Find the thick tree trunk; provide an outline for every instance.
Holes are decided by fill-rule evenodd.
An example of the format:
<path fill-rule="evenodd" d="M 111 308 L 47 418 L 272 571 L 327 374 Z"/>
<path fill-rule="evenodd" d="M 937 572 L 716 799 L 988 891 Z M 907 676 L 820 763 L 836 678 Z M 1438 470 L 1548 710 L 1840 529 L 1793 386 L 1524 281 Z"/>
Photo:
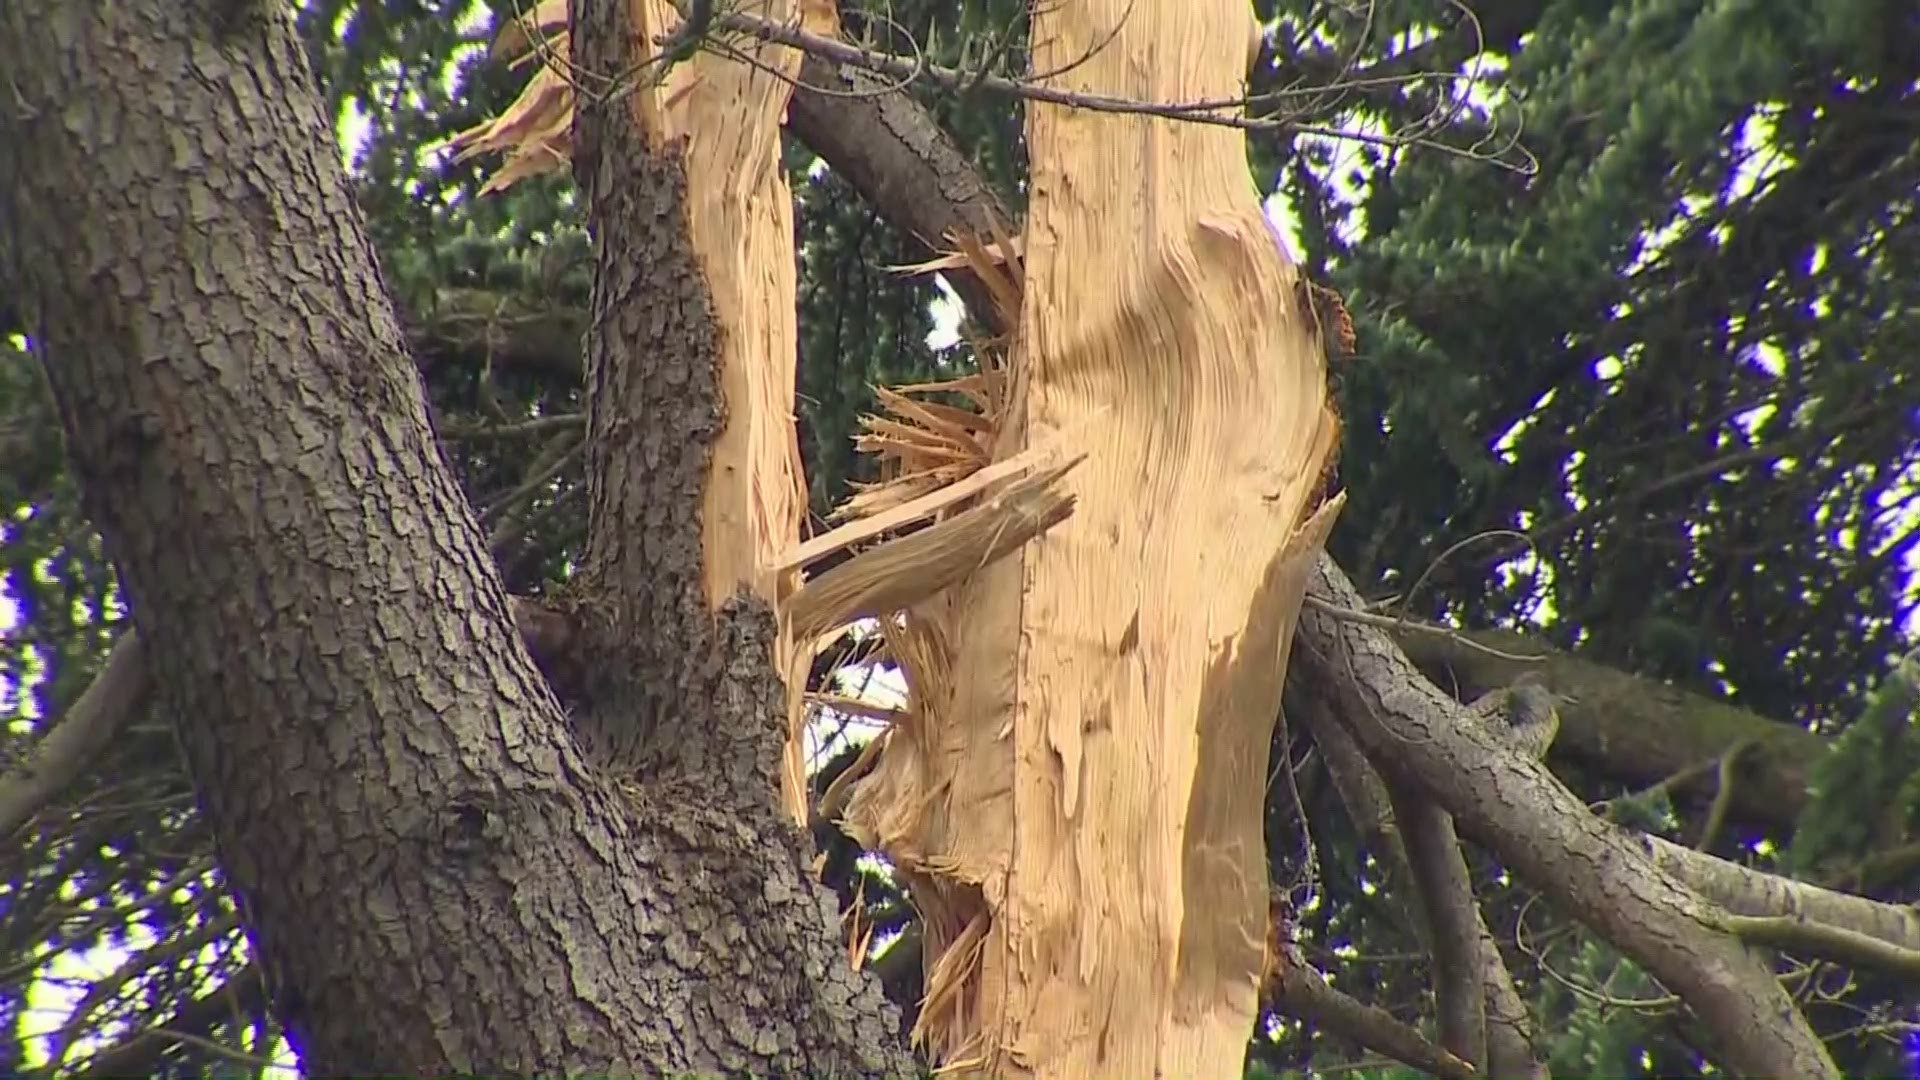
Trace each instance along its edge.
<path fill-rule="evenodd" d="M 910 1067 L 876 991 L 847 968 L 775 792 L 786 699 L 768 659 L 772 620 L 751 610 L 697 643 L 745 700 L 684 700 L 672 721 L 686 744 L 671 775 L 607 783 L 575 749 L 563 715 L 523 649 L 473 515 L 438 456 L 419 391 L 296 38 L 271 5 L 34 2 L 1 6 L 0 192 L 33 337 L 61 410 L 85 500 L 115 563 L 274 1001 L 309 1071 L 325 1074 L 757 1072 L 762 1075 L 898 1075 Z M 650 228 L 676 228 L 671 165 L 639 166 L 635 205 L 660 211 Z M 611 334 L 640 334 L 648 320 L 637 305 L 607 304 Z"/>

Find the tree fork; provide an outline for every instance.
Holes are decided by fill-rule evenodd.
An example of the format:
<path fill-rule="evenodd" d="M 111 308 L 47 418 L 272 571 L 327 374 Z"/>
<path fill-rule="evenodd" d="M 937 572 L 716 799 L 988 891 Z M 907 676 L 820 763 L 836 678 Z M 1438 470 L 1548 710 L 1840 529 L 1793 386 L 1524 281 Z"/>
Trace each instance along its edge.
<path fill-rule="evenodd" d="M 473 514 L 443 463 L 300 46 L 284 17 L 256 19 L 216 37 L 214 4 L 28 2 L 0 8 L 0 53 L 12 59 L 0 112 L 0 188 L 31 339 L 60 409 L 86 509 L 104 537 L 241 909 L 262 976 L 308 1072 L 390 1074 L 708 1071 L 893 1076 L 912 1069 L 877 991 L 845 965 L 827 899 L 810 881 L 799 849 L 769 787 L 761 816 L 745 819 L 691 798 L 729 785 L 726 725 L 678 783 L 609 785 L 576 750 L 562 713 L 523 646 Z M 761 687 L 776 737 L 782 714 L 765 617 L 740 620 L 737 680 Z M 687 881 L 730 882 L 730 889 L 687 890 Z"/>

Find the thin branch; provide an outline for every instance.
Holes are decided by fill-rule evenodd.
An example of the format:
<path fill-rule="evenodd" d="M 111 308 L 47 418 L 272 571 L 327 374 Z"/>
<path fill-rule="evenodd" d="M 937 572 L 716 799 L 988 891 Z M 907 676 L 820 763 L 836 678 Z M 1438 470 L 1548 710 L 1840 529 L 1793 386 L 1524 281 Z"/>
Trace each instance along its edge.
<path fill-rule="evenodd" d="M 10 837 L 80 776 L 123 725 L 145 691 L 145 656 L 136 634 L 130 630 L 121 635 L 100 672 L 72 706 L 35 745 L 28 761 L 0 781 L 0 837 Z"/>
<path fill-rule="evenodd" d="M 1750 943 L 1803 953 L 1851 966 L 1873 968 L 1908 980 L 1920 980 L 1920 950 L 1906 949 L 1871 936 L 1840 927 L 1783 916 L 1755 916 L 1723 914 L 1710 920 L 1715 926 Z"/>
<path fill-rule="evenodd" d="M 1547 659 L 1545 655 L 1523 655 L 1504 651 L 1478 642 L 1451 628 L 1405 618 L 1380 615 L 1361 610 L 1338 607 L 1319 597 L 1309 595 L 1304 599 L 1307 604 L 1336 618 L 1359 623 L 1398 633 L 1427 634 L 1445 638 L 1462 648 L 1484 653 L 1495 658 L 1520 663 L 1539 663 Z"/>
<path fill-rule="evenodd" d="M 1771 916 L 1824 924 L 1876 939 L 1899 949 L 1920 952 L 1920 908 L 1879 901 L 1775 875 L 1679 845 L 1658 836 L 1641 835 L 1636 838 L 1654 861 L 1730 913 L 1746 916 Z"/>
<path fill-rule="evenodd" d="M 201 926 L 188 933 L 178 935 L 129 957 L 110 974 L 93 982 L 87 993 L 71 1011 L 66 1022 L 53 1037 L 48 1051 L 50 1068 L 62 1065 L 95 1012 L 103 1005 L 119 997 L 127 984 L 155 967 L 175 961 L 184 955 L 197 953 L 205 946 L 236 928 L 239 921 L 236 911 L 204 921 Z"/>
<path fill-rule="evenodd" d="M 1328 712 L 1329 704 L 1317 694 L 1307 693 L 1302 708 L 1288 714 L 1300 720 L 1323 753 L 1350 821 L 1366 836 L 1367 846 L 1385 864 L 1389 880 L 1406 886 L 1415 877 L 1397 825 L 1391 820 L 1386 786 L 1348 731 Z M 1494 938 L 1477 906 L 1471 910 L 1487 1028 L 1487 1071 L 1493 1076 L 1544 1079 L 1546 1070 L 1533 1045 L 1531 1017 Z M 1431 951 L 1430 928 L 1403 890 L 1390 894 L 1406 919 Z"/>
<path fill-rule="evenodd" d="M 1453 155 L 1481 160 L 1500 168 L 1529 175 L 1538 168 L 1529 154 L 1525 165 L 1512 165 L 1492 156 L 1432 141 L 1423 134 L 1390 136 L 1304 124 L 1286 117 L 1236 115 L 1233 110 L 1265 107 L 1302 91 L 1283 91 L 1256 97 L 1173 103 L 1155 103 L 1105 95 L 1060 90 L 1013 79 L 925 63 L 815 35 L 782 22 L 738 13 L 713 16 L 713 28 L 746 34 L 765 42 L 786 45 L 840 64 L 906 80 L 923 79 L 950 91 L 982 89 L 1017 98 L 1099 112 L 1153 116 L 1252 131 L 1285 131 L 1390 147 L 1421 145 Z"/>
<path fill-rule="evenodd" d="M 1482 928 L 1470 878 L 1452 820 L 1443 809 L 1401 784 L 1388 782 L 1387 789 L 1427 927 L 1442 1044 L 1453 1055 L 1482 1069 L 1487 1061 L 1485 991 L 1481 983 L 1482 969 L 1475 954 Z"/>
<path fill-rule="evenodd" d="M 266 1008 L 266 993 L 257 967 L 249 965 L 220 986 L 184 1005 L 167 1020 L 132 1035 L 88 1058 L 86 1068 L 75 1080 L 112 1080 L 116 1078 L 159 1075 L 162 1056 L 183 1042 L 201 1038 L 216 1025 L 234 1016 L 256 1014 Z"/>
<path fill-rule="evenodd" d="M 577 430 L 585 421 L 584 413 L 569 413 L 538 417 L 514 423 L 494 425 L 463 425 L 450 427 L 440 432 L 440 439 L 445 442 L 460 441 L 478 442 L 527 437 L 557 431 Z"/>
<path fill-rule="evenodd" d="M 479 515 L 483 526 L 497 526 L 503 517 L 515 513 L 545 485 L 549 483 L 581 453 L 585 444 L 584 438 L 573 434 L 563 434 L 556 439 L 543 454 L 543 460 L 536 461 L 529 474 L 519 485 L 487 506 Z M 490 537 L 490 545 L 497 543 L 498 537 Z"/>
<path fill-rule="evenodd" d="M 1286 965 L 1283 973 L 1270 980 L 1269 992 L 1272 1003 L 1289 1015 L 1306 1020 L 1397 1061 L 1446 1080 L 1470 1080 L 1479 1075 L 1471 1065 L 1425 1039 L 1417 1030 L 1403 1023 L 1387 1011 L 1363 1003 L 1329 985 L 1321 975 L 1309 965 Z"/>

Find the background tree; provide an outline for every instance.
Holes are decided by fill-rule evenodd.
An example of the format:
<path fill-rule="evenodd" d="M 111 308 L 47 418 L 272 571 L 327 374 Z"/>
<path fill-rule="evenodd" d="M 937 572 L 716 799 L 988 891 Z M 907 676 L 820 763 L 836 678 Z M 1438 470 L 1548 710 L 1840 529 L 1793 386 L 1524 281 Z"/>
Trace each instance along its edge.
<path fill-rule="evenodd" d="M 1254 72 L 1255 92 L 1316 88 L 1287 105 L 1307 122 L 1411 129 L 1460 147 L 1522 122 L 1533 177 L 1420 147 L 1367 147 L 1284 131 L 1256 135 L 1251 165 L 1291 210 L 1308 270 L 1344 293 L 1360 347 L 1341 368 L 1346 509 L 1331 549 L 1368 595 L 1402 595 L 1391 613 L 1525 634 L 1570 652 L 1543 665 L 1563 700 L 1551 767 L 1583 797 L 1681 844 L 1891 901 L 1915 897 L 1910 697 L 1886 662 L 1911 644 L 1915 381 L 1904 351 L 1913 338 L 1914 15 L 1889 2 L 1761 12 L 1680 2 L 1588 7 L 1483 1 L 1469 18 L 1451 5 L 1280 6 Z M 521 79 L 481 55 L 507 10 L 315 3 L 298 14 L 329 117 L 367 136 L 353 155 L 355 189 L 450 464 L 477 511 L 508 593 L 542 597 L 568 580 L 583 551 L 579 335 L 586 322 L 592 259 L 570 183 L 555 177 L 475 199 L 487 162 L 448 163 L 438 145 L 509 104 Z M 10 1066 L 41 1060 L 24 1036 L 51 1030 L 72 1061 L 106 1073 L 186 1071 L 265 1052 L 277 1036 L 163 712 L 143 704 L 84 770 L 16 818 L 3 929 L 8 980 L 44 1001 L 54 958 L 116 945 L 116 970 L 85 982 L 68 1017 L 11 1014 Z M 799 233 L 802 442 L 818 514 L 873 467 L 848 447 L 871 384 L 963 373 L 966 349 L 928 346 L 936 283 L 883 270 L 926 255 L 921 238 L 794 138 L 788 147 Z M 4 650 L 16 759 L 90 712 L 77 703 L 124 624 L 123 597 L 77 496 L 37 368 L 21 352 L 4 366 L 7 594 L 17 608 Z M 1311 685 L 1299 687 L 1281 753 L 1295 766 L 1268 787 L 1275 883 L 1292 888 L 1303 954 L 1348 993 L 1412 1021 L 1436 1015 L 1416 892 L 1340 780 Z M 1666 1075 L 1699 1072 L 1703 1034 L 1646 975 L 1473 847 L 1470 879 L 1556 1071 Z M 1779 963 L 1790 987 L 1848 1075 L 1887 1074 L 1911 1028 L 1912 976 L 1785 951 Z M 1022 58 L 1019 5 L 893 5 L 886 24 L 845 12 L 846 29 L 897 47 L 907 34 L 956 67 Z M 822 822 L 826 875 L 882 948 L 872 964 L 911 1014 L 917 979 L 913 920 L 885 875 Z M 1018 107 L 997 96 L 921 91 L 1010 214 L 1022 209 Z M 1281 1070 L 1348 1058 L 1355 1035 L 1280 1002 L 1249 1048 L 1256 1067 Z M 1523 667 L 1428 634 L 1401 633 L 1414 658 L 1464 700 L 1507 684 Z M 853 760 L 852 746 L 817 763 L 819 790 Z M 1484 107 L 1461 107 L 1460 71 L 1471 71 Z M 1499 535 L 1527 531 L 1533 557 Z"/>

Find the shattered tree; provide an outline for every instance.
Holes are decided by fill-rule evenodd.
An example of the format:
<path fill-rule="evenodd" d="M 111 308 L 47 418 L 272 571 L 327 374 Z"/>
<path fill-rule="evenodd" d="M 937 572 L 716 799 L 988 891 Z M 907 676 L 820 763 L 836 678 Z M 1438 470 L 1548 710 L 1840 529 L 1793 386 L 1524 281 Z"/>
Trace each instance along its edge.
<path fill-rule="evenodd" d="M 1297 272 L 1274 243 L 1246 166 L 1243 131 L 1030 102 L 1027 112 L 1031 181 L 1006 399 L 992 433 L 994 458 L 1053 442 L 1085 460 L 1065 477 L 1074 512 L 1016 553 L 910 610 L 899 634 L 912 700 L 847 813 L 854 836 L 887 853 L 905 874 L 925 923 L 928 1001 L 920 1020 L 943 1060 L 1010 1076 L 1235 1076 L 1257 1011 L 1269 909 L 1262 819 L 1272 724 L 1305 580 L 1338 508 L 1316 497 L 1338 427 L 1327 406 L 1323 347 L 1307 314 L 1292 301 Z M 1245 3 L 1036 4 L 1034 67 L 1064 71 L 1053 87 L 1145 101 L 1231 100 L 1243 93 L 1244 44 L 1254 29 Z"/>
<path fill-rule="evenodd" d="M 927 922 L 930 997 L 922 1030 L 949 1061 L 1011 1075 L 1238 1074 L 1268 930 L 1257 819 L 1269 725 L 1301 596 L 1335 506 L 1314 499 L 1332 433 L 1313 328 L 1289 299 L 1294 272 L 1271 244 L 1231 130 L 1032 105 L 1033 205 L 1020 240 L 955 236 L 978 280 L 996 283 L 1010 339 L 989 345 L 967 409 L 906 389 L 869 433 L 895 466 L 889 485 L 863 493 L 847 527 L 795 547 L 798 469 L 791 451 L 791 235 L 773 154 L 785 83 L 701 54 L 627 96 L 550 94 L 516 140 L 576 169 L 599 250 L 588 368 L 593 519 L 582 589 L 567 605 L 569 720 L 532 670 L 466 505 L 443 472 L 292 39 L 271 24 L 237 40 L 139 8 L 119 25 L 69 9 L 0 22 L 25 64 L 0 163 L 36 282 L 37 345 L 60 395 L 80 472 L 195 773 L 273 997 L 311 1070 L 751 1069 L 893 1075 L 907 1067 L 870 985 L 849 972 L 785 824 L 797 811 L 795 670 L 848 617 L 882 614 L 914 694 L 847 815 L 909 874 Z M 1735 886 L 1598 822 L 1546 773 L 1420 679 L 1378 630 L 1320 611 L 1302 619 L 1303 666 L 1319 700 L 1371 761 L 1673 987 L 1711 1028 L 1736 1072 L 1820 1076 L 1833 1069 L 1761 961 L 1725 932 Z M 1046 5 L 1034 18 L 1064 85 L 1150 101 L 1233 97 L 1246 10 L 1172 5 L 1122 4 Z M 660 2 L 576 4 L 575 77 L 622 71 L 676 20 Z M 802 585 L 796 571 L 823 552 L 921 524 Z M 94 265 L 127 266 L 100 308 L 83 306 Z M 1343 576 L 1321 560 L 1318 593 L 1339 607 L 1357 603 Z M 172 260 L 153 235 L 183 238 L 224 259 Z M 74 131 L 53 125 L 69 92 L 90 109 Z M 170 129 L 198 134 L 201 157 L 171 158 Z M 330 902 L 342 892 L 378 902 L 380 920 Z M 1825 898 L 1836 923 L 1882 917 Z M 54 221 L 92 222 L 68 243 L 45 228 Z M 767 47 L 760 62 L 790 73 L 797 58 Z M 826 7 L 802 5 L 809 27 L 830 30 Z M 674 882 L 726 880 L 694 895 Z"/>
<path fill-rule="evenodd" d="M 1317 494 L 1336 439 L 1317 328 L 1293 299 L 1298 273 L 1274 241 L 1246 166 L 1242 130 L 1037 104 L 1028 110 L 1033 199 L 1020 243 L 960 237 L 1018 329 L 973 380 L 882 395 L 895 416 L 869 421 L 868 445 L 888 458 L 890 481 L 845 508 L 855 523 L 815 540 L 774 569 L 778 572 L 904 523 L 930 526 L 862 553 L 786 598 L 787 626 L 807 642 L 857 616 L 878 616 L 911 695 L 846 809 L 848 829 L 902 872 L 924 924 L 927 999 L 918 1025 L 941 1061 L 1003 1075 L 1233 1075 L 1258 1010 L 1269 914 L 1262 819 L 1271 728 L 1305 581 L 1338 508 Z M 1256 30 L 1243 3 L 1043 4 L 1034 10 L 1035 65 L 1065 68 L 1056 88 L 1147 101 L 1233 100 L 1244 92 L 1245 44 Z M 508 148 L 507 179 L 558 157 L 565 82 L 549 67 L 507 115 L 468 136 L 468 152 Z M 723 385 L 791 385 L 791 344 L 785 356 L 722 352 Z M 666 74 L 664 96 L 724 94 L 719 58 L 701 57 Z M 565 32 L 559 4 L 544 7 L 507 44 Z M 710 272 L 754 275 L 760 268 L 728 246 L 707 249 Z M 755 340 L 759 311 L 721 309 L 730 336 Z M 927 399 L 941 389 L 970 395 L 971 411 Z M 791 402 L 754 398 L 784 421 Z"/>

